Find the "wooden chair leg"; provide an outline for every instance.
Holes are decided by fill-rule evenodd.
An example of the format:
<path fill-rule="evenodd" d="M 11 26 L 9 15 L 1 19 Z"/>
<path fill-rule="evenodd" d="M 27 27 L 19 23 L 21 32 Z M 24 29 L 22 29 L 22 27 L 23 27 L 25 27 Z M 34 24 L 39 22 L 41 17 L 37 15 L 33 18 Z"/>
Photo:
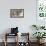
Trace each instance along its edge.
<path fill-rule="evenodd" d="M 7 46 L 7 42 L 5 40 L 5 46 Z"/>
<path fill-rule="evenodd" d="M 15 40 L 16 40 L 16 45 L 14 46 L 18 46 L 18 33 L 17 36 Z"/>
<path fill-rule="evenodd" d="M 17 46 L 18 46 L 18 33 L 17 35 Z"/>
<path fill-rule="evenodd" d="M 5 46 L 7 46 L 7 34 L 5 34 L 5 40 L 4 43 L 5 41 Z"/>

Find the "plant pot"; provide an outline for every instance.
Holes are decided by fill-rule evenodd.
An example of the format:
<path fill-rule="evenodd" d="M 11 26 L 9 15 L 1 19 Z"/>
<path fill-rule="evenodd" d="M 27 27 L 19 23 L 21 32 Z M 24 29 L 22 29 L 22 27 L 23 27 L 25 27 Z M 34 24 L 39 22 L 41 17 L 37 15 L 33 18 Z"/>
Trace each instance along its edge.
<path fill-rule="evenodd" d="M 36 41 L 40 44 L 43 43 L 45 39 L 39 39 Z"/>
<path fill-rule="evenodd" d="M 40 39 L 37 39 L 37 43 L 40 43 Z"/>

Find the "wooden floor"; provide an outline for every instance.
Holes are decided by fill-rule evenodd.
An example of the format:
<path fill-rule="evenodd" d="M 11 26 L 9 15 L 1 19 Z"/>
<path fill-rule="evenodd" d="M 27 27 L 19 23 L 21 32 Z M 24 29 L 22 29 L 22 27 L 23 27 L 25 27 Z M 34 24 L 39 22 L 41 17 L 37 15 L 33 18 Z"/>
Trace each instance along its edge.
<path fill-rule="evenodd" d="M 7 46 L 16 46 L 15 41 L 14 43 L 10 42 L 10 44 L 9 42 Z M 32 43 L 34 42 L 30 43 L 30 46 L 37 46 L 37 43 Z M 3 42 L 1 43 L 0 41 L 0 46 L 5 46 Z M 43 43 L 45 44 L 40 46 L 46 46 L 46 43 Z M 22 46 L 22 45 L 21 44 L 21 46 Z M 25 45 L 24 44 L 24 46 L 25 46 Z"/>

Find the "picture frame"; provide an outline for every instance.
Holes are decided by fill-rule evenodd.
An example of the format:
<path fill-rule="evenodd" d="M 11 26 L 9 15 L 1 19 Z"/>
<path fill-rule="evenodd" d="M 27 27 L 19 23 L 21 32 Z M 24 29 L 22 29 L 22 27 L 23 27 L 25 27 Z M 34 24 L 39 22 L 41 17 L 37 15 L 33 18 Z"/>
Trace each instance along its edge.
<path fill-rule="evenodd" d="M 37 2 L 35 3 L 37 3 L 36 7 L 37 11 L 37 16 L 40 18 L 46 18 L 46 0 L 37 0 Z"/>
<path fill-rule="evenodd" d="M 24 18 L 24 9 L 10 9 L 10 18 Z"/>
<path fill-rule="evenodd" d="M 46 25 L 45 22 L 46 24 L 46 0 L 37 0 L 36 3 L 36 24 L 39 25 L 44 25 L 42 26 Z"/>

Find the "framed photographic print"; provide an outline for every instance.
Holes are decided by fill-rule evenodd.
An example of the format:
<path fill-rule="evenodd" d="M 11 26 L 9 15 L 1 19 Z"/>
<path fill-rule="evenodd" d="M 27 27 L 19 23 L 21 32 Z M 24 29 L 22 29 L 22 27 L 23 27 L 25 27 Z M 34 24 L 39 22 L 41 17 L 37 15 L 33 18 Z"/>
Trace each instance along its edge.
<path fill-rule="evenodd" d="M 39 25 L 46 25 L 45 22 L 46 24 L 46 0 L 37 0 L 36 8 L 37 6 L 36 10 L 37 8 L 36 20 L 36 24 Z"/>
<path fill-rule="evenodd" d="M 24 18 L 24 9 L 10 9 L 10 18 Z"/>
<path fill-rule="evenodd" d="M 43 17 L 43 18 L 46 17 L 46 0 L 37 0 L 37 14 L 40 18 Z"/>

